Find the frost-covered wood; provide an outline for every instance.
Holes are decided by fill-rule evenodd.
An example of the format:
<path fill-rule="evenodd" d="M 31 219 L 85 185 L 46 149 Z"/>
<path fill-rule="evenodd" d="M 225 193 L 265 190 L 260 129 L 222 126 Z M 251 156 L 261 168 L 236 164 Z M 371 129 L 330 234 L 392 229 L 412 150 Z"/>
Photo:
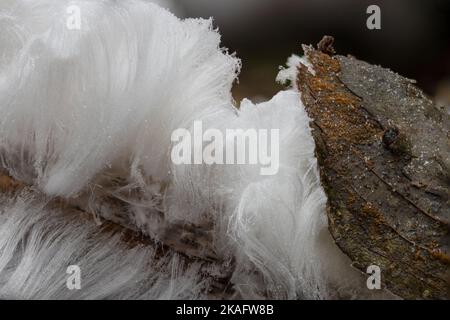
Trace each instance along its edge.
<path fill-rule="evenodd" d="M 257 104 L 245 99 L 237 107 L 231 96 L 231 88 L 240 68 L 240 61 L 220 46 L 220 35 L 208 19 L 180 19 L 145 0 L 119 1 L 45 0 L 33 1 L 17 0 L 0 2 L 2 35 L 0 45 L 6 51 L 0 57 L 0 209 L 0 298 L 203 298 L 207 297 L 317 299 L 386 297 L 385 293 L 366 288 L 366 274 L 350 267 L 351 260 L 338 249 L 328 231 L 325 193 L 320 182 L 310 121 L 300 95 L 311 110 L 312 94 L 321 95 L 333 81 L 321 79 L 320 62 L 325 71 L 337 66 L 333 58 L 315 63 L 299 58 L 313 75 L 316 68 L 318 77 L 311 77 L 310 89 L 303 86 L 280 92 L 268 101 Z M 222 137 L 228 130 L 240 129 L 237 138 L 245 138 L 247 130 L 277 131 L 276 143 L 265 146 L 276 156 L 276 172 L 272 175 L 261 175 L 262 162 L 202 163 L 173 161 L 172 154 L 176 144 L 171 135 L 179 129 L 193 133 L 199 120 L 205 130 L 212 129 Z M 71 263 L 80 264 L 84 274 L 82 291 L 69 291 L 64 285 L 65 268 Z M 81 32 L 66 29 L 65 8 L 69 5 L 78 5 L 83 13 Z M 384 142 L 396 151 L 396 137 L 402 134 L 402 128 L 390 128 L 384 136 Z M 342 94 L 331 96 L 346 108 L 359 100 L 356 96 Z M 360 140 L 372 132 L 363 127 L 355 136 Z M 233 155 L 245 157 L 246 151 L 233 145 Z M 213 149 L 219 153 L 228 152 L 223 142 Z M 320 46 L 330 52 L 330 41 L 324 41 Z M 190 152 L 206 149 L 202 141 Z"/>
<path fill-rule="evenodd" d="M 351 57 L 333 56 L 332 42 L 328 36 L 319 43 L 318 50 L 304 46 L 305 56 L 307 63 L 298 65 L 296 85 L 302 93 L 302 101 L 311 118 L 322 183 L 328 196 L 327 211 L 330 231 L 338 246 L 352 259 L 354 266 L 364 271 L 370 265 L 378 265 L 382 272 L 382 280 L 389 290 L 404 298 L 449 298 L 450 279 L 449 232 L 450 211 L 449 198 L 450 177 L 449 116 L 428 98 L 409 80 L 387 69 L 364 62 Z"/>
<path fill-rule="evenodd" d="M 180 19 L 146 0 L 118 1 L 47 0 L 31 1 L 18 0 L 0 2 L 1 48 L 6 48 L 0 58 L 0 165 L 14 181 L 11 185 L 22 185 L 30 191 L 23 196 L 8 196 L 0 204 L 0 251 L 9 253 L 0 255 L 0 297 L 79 298 L 78 294 L 64 291 L 64 284 L 57 280 L 65 275 L 64 266 L 73 262 L 72 255 L 88 266 L 85 298 L 99 297 L 92 290 L 100 290 L 110 297 L 164 297 L 164 294 L 137 295 L 138 287 L 127 287 L 121 293 L 114 289 L 126 280 L 144 280 L 143 265 L 134 263 L 133 255 L 124 249 L 111 234 L 112 244 L 104 237 L 94 237 L 92 225 L 59 219 L 61 227 L 52 219 L 61 209 L 46 206 L 59 199 L 70 212 L 87 212 L 138 233 L 138 238 L 150 239 L 149 252 L 162 243 L 170 251 L 149 263 L 168 266 L 176 259 L 175 268 L 147 269 L 154 282 L 169 280 L 184 288 L 195 288 L 189 294 L 193 299 L 203 295 L 211 286 L 199 286 L 211 277 L 199 270 L 185 279 L 179 252 L 188 257 L 189 267 L 214 259 L 221 268 L 210 271 L 220 279 L 227 279 L 237 296 L 245 298 L 331 298 L 355 294 L 353 288 L 367 290 L 356 281 L 348 260 L 333 243 L 327 229 L 325 210 L 325 195 L 320 184 L 308 118 L 297 93 L 292 90 L 280 92 L 269 101 L 256 105 L 246 99 L 237 107 L 232 99 L 231 88 L 240 68 L 240 60 L 221 48 L 220 35 L 208 19 Z M 171 157 L 174 143 L 171 135 L 180 128 L 193 132 L 197 121 L 202 121 L 204 130 L 214 129 L 222 135 L 229 129 L 242 129 L 239 138 L 245 138 L 245 130 L 279 130 L 277 149 L 279 171 L 271 177 L 259 174 L 263 163 L 216 164 L 175 163 Z M 66 8 L 76 4 L 82 13 L 80 30 L 67 29 Z M 103 264 L 111 264 L 105 252 L 113 251 L 111 245 L 117 245 L 116 268 L 103 268 Z M 105 272 L 115 275 L 108 286 L 96 285 Z M 59 257 L 47 266 L 43 261 L 51 256 Z M 161 286 L 147 286 L 149 294 Z M 88 251 L 90 256 L 78 256 L 79 251 Z M 135 251 L 136 260 L 141 261 L 141 251 Z M 46 246 L 48 237 L 58 239 Z M 127 273 L 136 274 L 135 278 L 126 278 Z M 33 238 L 23 237 L 25 232 L 32 234 Z M 176 291 L 168 297 L 180 297 Z M 58 278 L 45 277 L 54 273 Z"/>
<path fill-rule="evenodd" d="M 189 226 L 175 225 L 168 230 L 166 238 L 156 242 L 148 236 L 136 230 L 130 223 L 123 225 L 97 216 L 86 207 L 64 198 L 49 198 L 34 188 L 12 178 L 6 173 L 0 170 L 0 270 L 6 268 L 5 264 L 13 262 L 15 273 L 2 276 L 9 281 L 2 281 L 0 287 L 0 297 L 5 298 L 44 299 L 102 299 L 106 298 L 123 299 L 225 299 L 233 296 L 233 291 L 229 284 L 231 273 L 231 266 L 224 266 L 219 258 L 204 254 L 205 246 L 210 245 L 208 233 L 203 230 Z M 71 263 L 79 265 L 87 274 L 83 276 L 83 284 L 89 289 L 79 292 L 66 290 L 64 284 L 65 268 Z M 121 207 L 116 199 L 108 198 L 103 200 L 104 210 L 114 208 L 118 211 Z M 39 277 L 39 283 L 35 282 L 34 277 Z"/>

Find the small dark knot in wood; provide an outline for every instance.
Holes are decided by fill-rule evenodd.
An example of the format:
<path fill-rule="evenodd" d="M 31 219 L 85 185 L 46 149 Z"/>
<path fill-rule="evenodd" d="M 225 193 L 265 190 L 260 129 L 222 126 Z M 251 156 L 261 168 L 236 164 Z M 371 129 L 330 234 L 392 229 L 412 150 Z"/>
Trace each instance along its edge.
<path fill-rule="evenodd" d="M 399 130 L 396 128 L 388 128 L 384 133 L 382 139 L 383 142 L 386 147 L 390 147 L 397 139 L 399 134 Z"/>

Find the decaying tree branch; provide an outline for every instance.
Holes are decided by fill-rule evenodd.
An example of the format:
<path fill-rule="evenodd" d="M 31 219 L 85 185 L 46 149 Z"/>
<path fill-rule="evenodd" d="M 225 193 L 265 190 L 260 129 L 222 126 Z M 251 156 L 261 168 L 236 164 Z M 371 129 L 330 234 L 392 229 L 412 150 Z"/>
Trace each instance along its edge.
<path fill-rule="evenodd" d="M 356 267 L 364 271 L 370 265 L 378 265 L 381 269 L 383 282 L 388 289 L 403 298 L 450 298 L 450 276 L 449 236 L 450 212 L 450 178 L 449 115 L 439 108 L 408 80 L 388 70 L 349 57 L 335 56 L 331 37 L 326 37 L 319 44 L 319 50 L 304 46 L 305 55 L 313 68 L 299 65 L 297 85 L 302 94 L 301 98 L 311 118 L 322 182 L 328 196 L 327 210 L 330 231 L 337 244 L 351 259 Z M 126 202 L 101 194 L 101 190 L 89 190 L 95 195 L 100 215 L 112 221 L 102 220 L 105 231 L 123 232 L 124 243 L 159 246 L 163 255 L 165 250 L 173 250 L 184 255 L 188 261 L 201 261 L 205 266 L 205 274 L 213 280 L 217 289 L 211 296 L 225 298 L 233 295 L 228 285 L 233 266 L 224 267 L 212 248 L 211 228 L 191 225 L 172 225 L 161 231 L 158 241 L 142 235 L 126 214 Z M 87 199 L 91 194 L 74 199 L 54 199 L 49 205 L 64 206 L 70 214 L 78 214 L 89 223 L 93 223 Z M 0 171 L 0 192 L 18 192 L 27 186 Z M 209 274 L 211 270 L 219 270 L 218 274 Z"/>
<path fill-rule="evenodd" d="M 152 247 L 156 253 L 155 259 L 162 258 L 171 251 L 180 254 L 188 264 L 194 262 L 200 263 L 203 276 L 209 280 L 210 285 L 208 293 L 208 297 L 212 299 L 228 299 L 234 295 L 233 288 L 228 285 L 232 272 L 233 266 L 226 264 L 211 252 L 212 238 L 211 231 L 205 230 L 197 226 L 186 224 L 174 224 L 169 226 L 161 232 L 162 238 L 157 240 L 150 237 L 137 229 L 124 214 L 126 210 L 126 204 L 117 199 L 110 197 L 103 197 L 97 193 L 96 198 L 97 206 L 95 210 L 100 212 L 91 212 L 84 196 L 79 198 L 69 199 L 57 197 L 47 202 L 47 207 L 63 209 L 64 216 L 76 216 L 86 224 L 97 224 L 101 232 L 113 234 L 120 234 L 124 244 L 131 248 L 138 246 Z M 46 197 L 39 191 L 11 177 L 4 171 L 0 170 L 0 194 L 6 194 L 10 198 L 20 196 L 22 192 L 32 193 L 37 199 Z"/>
<path fill-rule="evenodd" d="M 311 118 L 322 182 L 328 196 L 327 211 L 330 231 L 339 247 L 351 258 L 356 267 L 364 271 L 370 265 L 378 265 L 381 269 L 383 282 L 389 290 L 404 298 L 449 298 L 450 279 L 449 232 L 450 210 L 449 198 L 450 190 L 450 176 L 449 115 L 440 109 L 415 86 L 413 81 L 400 76 L 389 70 L 363 62 L 352 57 L 333 56 L 332 42 L 329 36 L 319 43 L 318 50 L 304 46 L 304 52 L 314 72 L 303 65 L 298 66 L 297 86 L 302 93 L 302 100 Z"/>

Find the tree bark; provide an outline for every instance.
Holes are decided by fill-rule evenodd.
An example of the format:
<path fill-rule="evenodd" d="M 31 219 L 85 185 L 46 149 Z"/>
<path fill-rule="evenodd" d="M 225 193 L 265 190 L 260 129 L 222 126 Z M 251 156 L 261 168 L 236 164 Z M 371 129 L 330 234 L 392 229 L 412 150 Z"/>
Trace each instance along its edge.
<path fill-rule="evenodd" d="M 445 299 L 450 297 L 450 277 L 449 234 L 450 206 L 449 202 L 450 176 L 449 115 L 437 106 L 414 85 L 414 81 L 405 78 L 389 70 L 349 57 L 334 55 L 331 37 L 325 37 L 319 44 L 317 50 L 304 46 L 304 53 L 311 65 L 309 69 L 303 63 L 298 66 L 297 86 L 301 93 L 302 101 L 311 119 L 322 183 L 328 196 L 327 211 L 330 231 L 337 244 L 351 259 L 355 267 L 365 272 L 369 265 L 380 266 L 383 284 L 392 292 L 406 299 Z"/>

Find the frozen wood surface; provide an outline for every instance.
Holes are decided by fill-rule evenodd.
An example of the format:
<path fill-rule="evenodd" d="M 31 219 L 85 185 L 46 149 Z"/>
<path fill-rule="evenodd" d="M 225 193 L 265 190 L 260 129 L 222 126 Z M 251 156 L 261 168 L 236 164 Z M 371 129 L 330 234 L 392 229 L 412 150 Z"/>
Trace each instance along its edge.
<path fill-rule="evenodd" d="M 297 86 L 302 93 L 301 99 L 311 118 L 322 182 L 328 196 L 327 212 L 330 232 L 341 250 L 349 256 L 355 266 L 365 272 L 368 265 L 377 265 L 381 268 L 383 284 L 395 294 L 408 299 L 448 299 L 450 284 L 449 228 L 450 214 L 449 196 L 450 192 L 450 177 L 449 114 L 434 104 L 413 82 L 387 69 L 347 56 L 334 55 L 332 37 L 326 37 L 319 44 L 317 50 L 311 47 L 304 46 L 305 56 L 312 65 L 313 72 L 303 65 L 298 66 Z"/>

